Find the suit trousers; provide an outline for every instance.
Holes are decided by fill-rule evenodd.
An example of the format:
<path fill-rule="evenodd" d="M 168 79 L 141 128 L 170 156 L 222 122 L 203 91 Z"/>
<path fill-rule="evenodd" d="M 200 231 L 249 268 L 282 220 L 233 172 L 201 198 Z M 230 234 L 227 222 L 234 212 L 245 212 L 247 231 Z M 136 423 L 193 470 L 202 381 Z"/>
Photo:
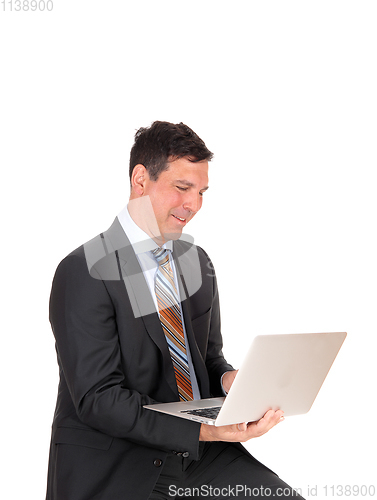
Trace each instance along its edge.
<path fill-rule="evenodd" d="M 177 456 L 169 456 L 165 462 L 162 472 L 148 500 L 174 500 L 193 498 L 220 499 L 243 498 L 264 498 L 273 497 L 285 500 L 290 499 L 303 500 L 299 493 L 285 483 L 273 472 L 237 446 L 222 442 L 204 443 L 201 459 L 197 461 L 191 460 Z"/>

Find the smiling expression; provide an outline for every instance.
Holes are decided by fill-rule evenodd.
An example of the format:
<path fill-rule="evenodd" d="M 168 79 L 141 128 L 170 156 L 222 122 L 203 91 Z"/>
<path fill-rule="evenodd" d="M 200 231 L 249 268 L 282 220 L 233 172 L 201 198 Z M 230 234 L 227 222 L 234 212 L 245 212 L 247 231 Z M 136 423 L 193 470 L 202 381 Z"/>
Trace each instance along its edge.
<path fill-rule="evenodd" d="M 143 165 L 136 165 L 134 176 L 133 195 L 149 196 L 163 242 L 180 237 L 185 226 L 201 208 L 204 193 L 208 188 L 208 161 L 192 162 L 186 158 L 182 158 L 169 163 L 169 168 L 161 173 L 156 181 L 152 181 Z"/>

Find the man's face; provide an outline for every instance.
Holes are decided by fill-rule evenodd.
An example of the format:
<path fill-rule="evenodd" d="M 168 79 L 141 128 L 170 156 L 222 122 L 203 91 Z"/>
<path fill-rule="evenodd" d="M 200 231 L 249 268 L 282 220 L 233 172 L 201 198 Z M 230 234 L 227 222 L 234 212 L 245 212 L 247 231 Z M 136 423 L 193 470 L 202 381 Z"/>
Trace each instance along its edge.
<path fill-rule="evenodd" d="M 204 193 L 208 188 L 208 162 L 206 161 L 195 163 L 191 162 L 186 158 L 182 158 L 169 163 L 169 168 L 161 173 L 156 181 L 151 181 L 147 173 L 147 178 L 144 187 L 144 194 L 149 196 L 160 232 L 165 242 L 172 239 L 176 239 L 180 237 L 185 226 L 194 216 L 198 212 L 202 205 L 202 197 Z"/>

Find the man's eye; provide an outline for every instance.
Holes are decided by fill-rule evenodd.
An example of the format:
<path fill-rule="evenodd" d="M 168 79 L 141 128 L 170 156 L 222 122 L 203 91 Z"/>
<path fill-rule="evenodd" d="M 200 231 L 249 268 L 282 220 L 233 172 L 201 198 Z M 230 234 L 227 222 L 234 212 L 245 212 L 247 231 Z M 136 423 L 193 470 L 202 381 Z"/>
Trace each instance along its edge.
<path fill-rule="evenodd" d="M 180 190 L 183 191 L 187 191 L 188 188 L 186 187 L 175 186 Z"/>

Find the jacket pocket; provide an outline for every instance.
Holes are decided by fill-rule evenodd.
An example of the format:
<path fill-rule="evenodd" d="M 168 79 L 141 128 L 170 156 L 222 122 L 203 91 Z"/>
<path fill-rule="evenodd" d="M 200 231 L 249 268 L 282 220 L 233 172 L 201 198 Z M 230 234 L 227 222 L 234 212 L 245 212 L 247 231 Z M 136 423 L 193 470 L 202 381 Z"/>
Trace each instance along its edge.
<path fill-rule="evenodd" d="M 196 328 L 203 323 L 205 323 L 205 328 L 206 326 L 208 330 L 211 316 L 212 309 L 210 308 L 207 312 L 198 317 L 194 319 L 192 319 L 192 326 L 194 329 Z"/>
<path fill-rule="evenodd" d="M 57 427 L 53 435 L 53 440 L 54 444 L 65 444 L 83 446 L 96 449 L 107 450 L 109 449 L 114 438 L 105 434 L 96 431 L 65 427 Z"/>

